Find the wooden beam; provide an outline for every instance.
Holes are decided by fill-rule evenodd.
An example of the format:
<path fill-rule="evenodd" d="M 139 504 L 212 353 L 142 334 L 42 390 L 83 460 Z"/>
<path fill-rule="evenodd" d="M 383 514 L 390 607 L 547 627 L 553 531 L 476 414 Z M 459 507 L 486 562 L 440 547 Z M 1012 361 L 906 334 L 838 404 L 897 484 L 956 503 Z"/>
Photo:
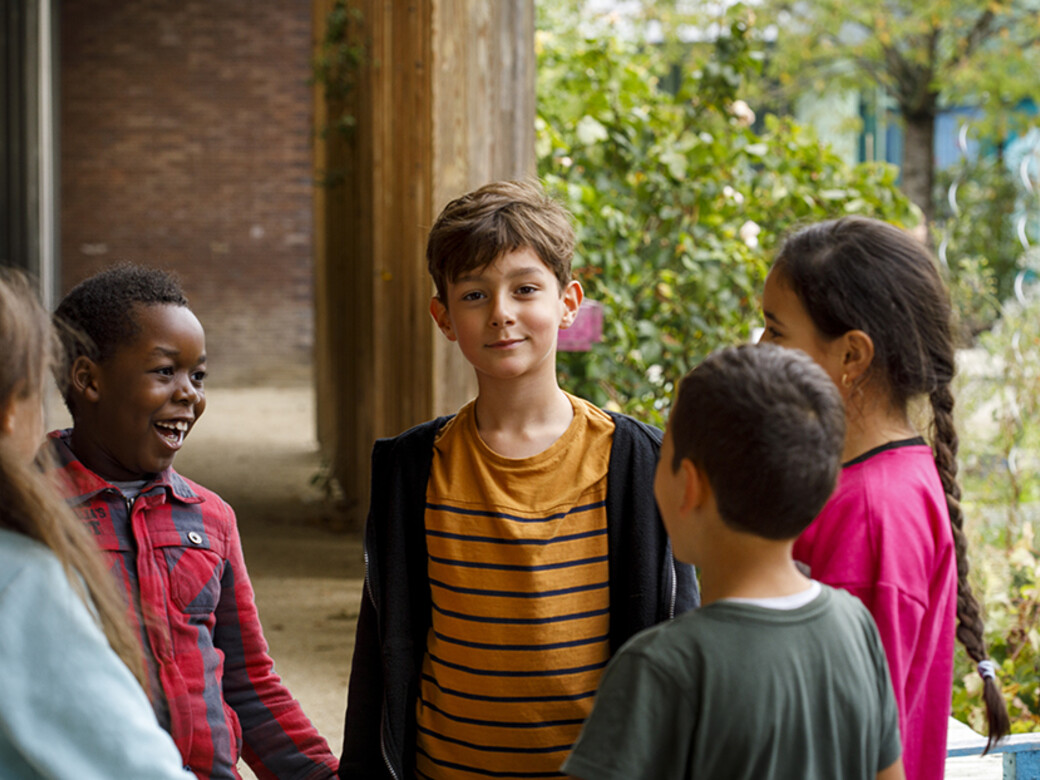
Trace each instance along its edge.
<path fill-rule="evenodd" d="M 534 130 L 535 104 L 534 5 L 527 0 L 498 0 L 489 3 L 470 0 L 442 0 L 434 3 L 433 30 L 435 62 L 431 87 L 434 95 L 433 149 L 436 168 L 432 196 L 435 210 L 429 223 L 450 200 L 492 180 L 523 178 L 535 174 Z M 434 364 L 432 411 L 437 414 L 451 413 L 476 392 L 473 372 L 457 348 L 433 329 L 431 333 Z"/>
<path fill-rule="evenodd" d="M 356 89 L 349 102 L 357 124 L 352 141 L 320 140 L 318 146 L 340 146 L 347 176 L 340 193 L 318 196 L 316 225 L 321 232 L 318 259 L 318 401 L 321 437 L 356 523 L 367 506 L 369 452 L 375 437 L 394 435 L 434 415 L 453 411 L 475 393 L 472 371 L 455 348 L 437 332 L 427 311 L 432 288 L 425 266 L 425 238 L 438 212 L 451 199 L 488 181 L 534 174 L 534 0 L 351 0 L 362 13 L 360 36 L 366 50 Z M 339 153 L 326 148 L 315 159 L 327 162 Z M 333 0 L 315 0 L 318 13 L 326 13 Z"/>

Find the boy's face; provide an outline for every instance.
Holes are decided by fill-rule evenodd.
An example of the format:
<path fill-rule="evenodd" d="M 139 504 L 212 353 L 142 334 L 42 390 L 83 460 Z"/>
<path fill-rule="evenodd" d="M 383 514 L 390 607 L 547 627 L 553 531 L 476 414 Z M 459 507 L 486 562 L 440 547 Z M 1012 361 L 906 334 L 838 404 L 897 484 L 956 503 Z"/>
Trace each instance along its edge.
<path fill-rule="evenodd" d="M 555 360 L 558 331 L 572 324 L 582 300 L 581 286 L 574 280 L 561 291 L 556 277 L 534 251 L 527 247 L 503 255 L 484 268 L 476 269 L 447 284 L 445 301 L 435 297 L 431 303 L 431 313 L 441 330 L 450 341 L 457 341 L 464 356 L 474 367 L 480 380 L 513 379 L 545 375 L 555 378 Z"/>
<path fill-rule="evenodd" d="M 72 381 L 77 393 L 73 449 L 87 467 L 109 480 L 130 481 L 163 471 L 171 465 L 192 426 L 204 410 L 205 345 L 203 328 L 193 313 L 186 307 L 163 304 L 134 307 L 134 317 L 140 331 L 134 340 L 118 348 L 110 358 L 101 363 L 76 361 Z"/>
<path fill-rule="evenodd" d="M 687 500 L 687 480 L 689 476 L 681 463 L 679 469 L 673 470 L 674 447 L 670 421 L 662 443 L 655 474 L 654 493 L 663 522 L 672 544 L 673 555 L 682 562 L 691 563 L 692 550 L 697 549 L 694 540 L 694 524 L 685 509 L 684 504 Z"/>

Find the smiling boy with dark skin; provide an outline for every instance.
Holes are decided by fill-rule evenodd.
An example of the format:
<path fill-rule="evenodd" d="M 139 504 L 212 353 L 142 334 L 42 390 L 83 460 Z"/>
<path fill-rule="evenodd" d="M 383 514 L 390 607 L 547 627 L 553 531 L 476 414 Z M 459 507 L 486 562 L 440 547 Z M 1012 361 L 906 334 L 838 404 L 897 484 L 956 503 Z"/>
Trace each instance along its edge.
<path fill-rule="evenodd" d="M 333 778 L 338 762 L 275 673 L 260 626 L 233 511 L 220 497 L 172 470 L 174 458 L 205 408 L 206 349 L 204 331 L 175 279 L 164 272 L 126 264 L 105 271 L 77 285 L 61 303 L 55 315 L 62 333 L 66 361 L 59 377 L 73 421 L 73 429 L 51 433 L 50 442 L 69 503 L 92 531 L 126 597 L 131 621 L 139 638 L 150 684 L 148 692 L 161 725 L 171 733 L 187 767 L 200 778 L 236 780 L 239 751 L 259 778 Z"/>
<path fill-rule="evenodd" d="M 156 474 L 169 468 L 195 421 L 204 411 L 206 402 L 203 387 L 206 370 L 205 340 L 201 324 L 189 309 L 174 305 L 136 306 L 132 315 L 142 336 L 116 351 L 108 361 L 95 362 L 83 354 L 75 359 L 71 373 L 72 391 L 83 396 L 77 405 L 80 410 L 71 437 L 71 448 L 86 467 L 109 480 L 133 481 L 143 474 Z M 141 367 L 153 363 L 154 367 L 142 372 Z M 188 381 L 181 381 L 180 375 L 188 376 Z"/>

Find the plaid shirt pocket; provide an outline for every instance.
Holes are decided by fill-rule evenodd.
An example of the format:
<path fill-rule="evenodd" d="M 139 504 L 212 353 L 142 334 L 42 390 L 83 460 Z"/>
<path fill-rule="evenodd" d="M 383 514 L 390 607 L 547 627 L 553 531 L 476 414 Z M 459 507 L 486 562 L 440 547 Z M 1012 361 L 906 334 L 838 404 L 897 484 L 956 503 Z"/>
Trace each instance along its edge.
<path fill-rule="evenodd" d="M 171 603 L 183 614 L 192 616 L 213 615 L 220 597 L 221 581 L 225 563 L 221 555 L 210 548 L 208 537 L 194 531 L 187 531 L 163 540 L 152 540 L 157 556 L 164 563 L 167 574 Z"/>

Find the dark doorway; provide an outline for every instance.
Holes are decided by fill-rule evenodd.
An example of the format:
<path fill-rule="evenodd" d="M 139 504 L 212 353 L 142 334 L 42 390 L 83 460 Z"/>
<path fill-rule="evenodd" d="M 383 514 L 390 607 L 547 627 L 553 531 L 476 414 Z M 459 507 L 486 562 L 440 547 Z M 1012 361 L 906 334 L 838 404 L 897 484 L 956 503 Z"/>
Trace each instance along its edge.
<path fill-rule="evenodd" d="M 28 9 L 24 0 L 10 0 L 4 3 L 0 24 L 0 40 L 3 54 L 0 58 L 0 147 L 3 151 L 0 157 L 0 265 L 17 267 L 32 272 L 33 267 L 28 238 L 30 227 L 30 207 L 29 158 L 27 117 L 29 112 L 29 87 L 27 80 Z"/>
<path fill-rule="evenodd" d="M 56 220 L 55 125 L 53 114 L 56 104 L 54 84 L 53 0 L 5 0 L 0 11 L 0 265 L 19 268 L 38 281 L 45 301 L 49 299 L 55 275 Z"/>

